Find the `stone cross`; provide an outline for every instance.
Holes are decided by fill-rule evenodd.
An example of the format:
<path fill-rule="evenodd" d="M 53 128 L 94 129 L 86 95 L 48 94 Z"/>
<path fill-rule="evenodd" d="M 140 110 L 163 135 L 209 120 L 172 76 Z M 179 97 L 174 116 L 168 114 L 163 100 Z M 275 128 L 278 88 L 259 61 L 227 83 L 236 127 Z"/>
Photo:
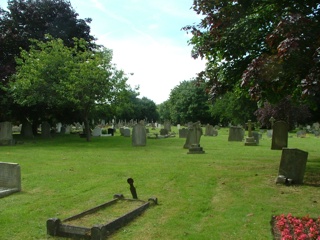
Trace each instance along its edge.
<path fill-rule="evenodd" d="M 270 123 L 271 121 L 271 129 L 273 129 L 273 127 L 275 120 L 272 116 L 269 120 Z"/>
<path fill-rule="evenodd" d="M 252 137 L 252 124 L 251 120 L 248 120 L 248 124 L 247 122 L 248 128 L 248 137 Z"/>

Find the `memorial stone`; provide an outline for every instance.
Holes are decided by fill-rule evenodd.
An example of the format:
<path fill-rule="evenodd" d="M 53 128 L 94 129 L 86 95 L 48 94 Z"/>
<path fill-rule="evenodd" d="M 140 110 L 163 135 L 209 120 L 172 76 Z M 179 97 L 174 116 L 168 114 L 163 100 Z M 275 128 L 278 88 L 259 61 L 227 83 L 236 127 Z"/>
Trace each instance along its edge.
<path fill-rule="evenodd" d="M 49 123 L 47 122 L 42 122 L 41 127 L 41 136 L 44 138 L 50 138 L 51 136 L 51 127 Z"/>
<path fill-rule="evenodd" d="M 290 183 L 301 184 L 303 183 L 304 174 L 305 172 L 308 155 L 308 152 L 303 151 L 299 149 L 296 149 L 282 148 L 281 162 L 280 163 L 279 169 L 278 176 L 284 176 Z"/>
<path fill-rule="evenodd" d="M 19 164 L 15 163 L 0 162 L 0 197 L 3 197 L 15 192 L 21 191 L 21 175 L 20 168 Z"/>
<path fill-rule="evenodd" d="M 1 122 L 0 125 L 0 145 L 13 145 L 14 143 L 12 133 L 12 123 L 10 122 Z"/>
<path fill-rule="evenodd" d="M 282 150 L 282 148 L 286 148 L 288 145 L 288 124 L 284 121 L 278 121 L 273 124 L 272 147 L 271 145 L 271 148 L 273 150 Z"/>
<path fill-rule="evenodd" d="M 147 138 L 146 129 L 144 125 L 145 124 L 139 123 L 133 127 L 132 134 L 132 145 L 135 146 L 146 146 L 146 140 Z"/>
<path fill-rule="evenodd" d="M 179 129 L 179 138 L 187 138 L 188 130 L 187 128 L 181 128 L 183 129 Z"/>
<path fill-rule="evenodd" d="M 24 122 L 22 125 L 21 131 L 21 135 L 25 137 L 34 137 L 32 129 L 32 125 L 28 122 Z"/>
<path fill-rule="evenodd" d="M 236 126 L 232 126 L 230 127 L 229 128 L 229 132 L 228 141 L 243 141 L 244 135 L 244 129 L 241 127 Z"/>
<path fill-rule="evenodd" d="M 97 137 L 101 136 L 102 132 L 102 129 L 98 126 L 97 126 L 93 129 L 92 134 L 93 137 Z"/>
<path fill-rule="evenodd" d="M 123 131 L 123 136 L 126 137 L 130 137 L 131 135 L 131 133 L 130 128 L 124 128 Z"/>

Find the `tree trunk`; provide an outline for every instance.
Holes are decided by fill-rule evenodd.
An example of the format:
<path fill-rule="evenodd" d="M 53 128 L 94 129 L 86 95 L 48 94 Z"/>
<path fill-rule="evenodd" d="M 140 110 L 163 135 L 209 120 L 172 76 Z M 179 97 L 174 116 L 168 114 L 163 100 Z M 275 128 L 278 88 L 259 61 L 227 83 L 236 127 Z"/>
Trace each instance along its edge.
<path fill-rule="evenodd" d="M 86 140 L 89 142 L 91 138 L 91 132 L 88 119 L 86 116 L 84 119 L 85 128 L 85 132 L 84 132 L 86 135 Z"/>

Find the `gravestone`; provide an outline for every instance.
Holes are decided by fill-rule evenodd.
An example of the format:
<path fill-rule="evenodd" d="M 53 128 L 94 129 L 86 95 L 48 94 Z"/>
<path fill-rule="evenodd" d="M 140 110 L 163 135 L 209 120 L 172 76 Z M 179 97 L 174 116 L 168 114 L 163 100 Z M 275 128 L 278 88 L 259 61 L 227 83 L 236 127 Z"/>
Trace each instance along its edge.
<path fill-rule="evenodd" d="M 282 148 L 286 148 L 288 145 L 288 128 L 289 130 L 288 124 L 284 121 L 278 121 L 273 124 L 272 144 L 271 149 L 274 150 L 282 150 Z"/>
<path fill-rule="evenodd" d="M 146 141 L 147 137 L 146 130 L 144 124 L 140 123 L 138 123 L 133 127 L 132 134 L 132 145 L 135 146 L 146 146 Z"/>
<path fill-rule="evenodd" d="M 160 135 L 165 136 L 166 134 L 167 136 L 169 132 L 168 129 L 163 128 L 165 129 L 160 129 Z"/>
<path fill-rule="evenodd" d="M 296 131 L 298 132 L 296 133 L 298 138 L 305 138 L 306 136 L 306 131 L 304 130 L 298 130 L 300 131 Z"/>
<path fill-rule="evenodd" d="M 50 133 L 51 128 L 50 124 L 47 122 L 42 122 L 41 127 L 41 136 L 44 138 L 51 138 L 51 131 Z"/>
<path fill-rule="evenodd" d="M 252 135 L 257 145 L 258 143 L 259 145 L 259 141 L 261 137 L 261 133 L 254 131 L 253 130 Z"/>
<path fill-rule="evenodd" d="M 187 128 L 181 128 L 183 129 L 179 129 L 179 138 L 187 138 L 188 130 Z"/>
<path fill-rule="evenodd" d="M 0 122 L 0 145 L 13 145 L 14 143 L 14 142 L 12 134 L 12 123 L 10 122 Z"/>
<path fill-rule="evenodd" d="M 112 136 L 114 136 L 114 132 L 115 132 L 114 128 L 108 128 L 108 129 L 107 133 L 111 135 Z"/>
<path fill-rule="evenodd" d="M 207 124 L 205 128 L 205 132 L 204 136 L 214 136 L 214 129 L 212 125 L 208 124 Z"/>
<path fill-rule="evenodd" d="M 268 138 L 272 138 L 273 132 L 273 130 L 272 129 L 268 129 L 267 132 L 267 136 Z"/>
<path fill-rule="evenodd" d="M 171 122 L 169 121 L 165 121 L 164 124 L 164 129 L 165 129 L 169 132 L 167 133 L 171 132 Z"/>
<path fill-rule="evenodd" d="M 28 122 L 24 122 L 22 125 L 21 131 L 21 135 L 25 137 L 29 137 L 33 138 L 34 137 L 32 129 L 32 125 Z"/>
<path fill-rule="evenodd" d="M 203 153 L 204 153 L 203 149 L 200 146 L 200 140 L 201 136 L 203 133 L 201 126 L 199 122 L 197 122 L 193 124 L 191 125 L 193 126 L 189 127 L 187 136 L 186 141 L 184 145 L 184 148 L 189 150 L 188 154 Z"/>
<path fill-rule="evenodd" d="M 0 197 L 3 197 L 8 195 L 12 193 L 21 191 L 21 175 L 20 168 L 19 164 L 15 163 L 0 162 Z"/>
<path fill-rule="evenodd" d="M 283 148 L 282 151 L 281 160 L 279 168 L 278 176 L 283 176 L 290 182 L 297 184 L 302 184 L 306 167 L 307 160 L 308 156 L 308 152 L 303 151 L 299 149 L 295 149 Z"/>
<path fill-rule="evenodd" d="M 61 122 L 60 122 L 56 124 L 56 132 L 59 133 L 61 132 L 62 124 Z"/>
<path fill-rule="evenodd" d="M 123 136 L 126 137 L 130 137 L 131 135 L 130 128 L 124 128 L 123 131 Z"/>
<path fill-rule="evenodd" d="M 93 137 L 97 137 L 101 136 L 102 132 L 102 129 L 98 126 L 97 126 L 93 129 L 92 134 Z"/>
<path fill-rule="evenodd" d="M 245 144 L 245 146 L 257 146 L 257 142 L 256 142 L 254 137 L 253 136 L 252 128 L 252 124 L 251 120 L 248 120 L 247 127 L 248 125 L 248 137 L 246 137 Z"/>
<path fill-rule="evenodd" d="M 229 128 L 229 132 L 228 141 L 242 141 L 244 137 L 244 129 L 241 127 L 236 126 L 232 126 L 230 127 Z"/>
<path fill-rule="evenodd" d="M 65 129 L 65 134 L 70 134 L 71 132 L 71 125 L 67 125 Z"/>

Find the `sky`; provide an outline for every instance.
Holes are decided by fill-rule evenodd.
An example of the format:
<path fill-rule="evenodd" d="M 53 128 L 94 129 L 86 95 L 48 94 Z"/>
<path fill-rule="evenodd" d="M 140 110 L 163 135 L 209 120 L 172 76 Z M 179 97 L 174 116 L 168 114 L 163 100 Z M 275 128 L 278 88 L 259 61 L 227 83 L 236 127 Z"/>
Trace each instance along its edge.
<path fill-rule="evenodd" d="M 200 17 L 191 9 L 193 0 L 70 0 L 72 6 L 81 19 L 88 18 L 93 19 L 90 24 L 91 30 L 91 34 L 97 38 L 97 43 L 113 50 L 113 62 L 121 69 L 128 73 L 129 79 L 127 82 L 132 88 L 139 86 L 140 97 L 146 97 L 159 104 L 169 99 L 171 90 L 185 80 L 189 80 L 197 76 L 195 74 L 205 69 L 205 62 L 199 59 L 196 60 L 191 57 L 191 52 L 192 46 L 187 43 L 191 36 L 180 28 L 200 22 Z M 0 6 L 7 7 L 7 0 L 0 0 Z"/>

